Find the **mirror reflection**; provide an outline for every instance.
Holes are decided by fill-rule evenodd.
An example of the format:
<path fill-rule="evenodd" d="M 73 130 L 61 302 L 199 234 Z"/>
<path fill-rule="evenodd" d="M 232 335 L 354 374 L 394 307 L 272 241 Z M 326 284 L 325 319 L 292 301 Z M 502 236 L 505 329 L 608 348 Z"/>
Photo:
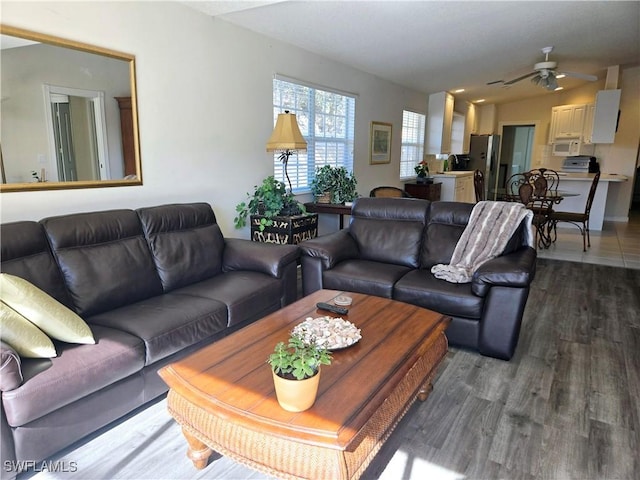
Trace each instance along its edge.
<path fill-rule="evenodd" d="M 0 26 L 1 93 L 1 114 L 2 126 L 0 138 L 2 180 L 1 191 L 15 191 L 41 189 L 98 187 L 116 185 L 137 185 L 142 184 L 137 123 L 134 56 L 7 26 Z"/>

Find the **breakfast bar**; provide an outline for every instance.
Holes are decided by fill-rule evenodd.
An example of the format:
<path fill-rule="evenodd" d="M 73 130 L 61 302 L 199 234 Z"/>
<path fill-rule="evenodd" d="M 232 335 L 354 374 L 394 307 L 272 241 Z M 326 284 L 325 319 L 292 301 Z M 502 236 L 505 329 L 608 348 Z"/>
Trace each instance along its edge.
<path fill-rule="evenodd" d="M 563 199 L 560 210 L 570 212 L 584 212 L 587 199 L 592 182 L 595 174 L 591 173 L 569 173 L 559 172 L 560 179 L 559 183 L 558 190 L 571 193 Z M 627 177 L 622 175 L 602 173 L 596 190 L 594 199 L 590 214 L 589 225 L 590 230 L 595 231 L 602 230 L 605 214 L 606 203 L 609 192 L 610 184 L 614 184 L 627 181 Z"/>

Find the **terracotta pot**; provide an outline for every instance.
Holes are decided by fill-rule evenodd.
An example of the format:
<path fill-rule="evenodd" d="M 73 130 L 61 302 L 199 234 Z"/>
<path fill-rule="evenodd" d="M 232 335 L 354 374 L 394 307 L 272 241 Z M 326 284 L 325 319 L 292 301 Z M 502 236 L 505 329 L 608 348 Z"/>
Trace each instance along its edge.
<path fill-rule="evenodd" d="M 320 375 L 320 371 L 312 377 L 302 380 L 291 380 L 283 378 L 274 373 L 272 369 L 273 379 L 277 398 L 280 405 L 283 409 L 292 412 L 299 412 L 307 410 L 314 404 L 318 389 Z"/>

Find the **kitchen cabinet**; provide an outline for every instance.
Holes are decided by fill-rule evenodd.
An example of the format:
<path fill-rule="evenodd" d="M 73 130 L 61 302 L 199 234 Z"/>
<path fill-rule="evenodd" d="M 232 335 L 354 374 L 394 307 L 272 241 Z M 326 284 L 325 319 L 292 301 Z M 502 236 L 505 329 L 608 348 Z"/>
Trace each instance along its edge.
<path fill-rule="evenodd" d="M 618 119 L 621 90 L 617 89 L 613 90 L 602 90 L 597 93 L 592 125 L 591 143 L 614 143 Z"/>
<path fill-rule="evenodd" d="M 584 144 L 589 144 L 593 143 L 592 140 L 593 126 L 595 110 L 595 104 L 588 104 L 587 106 L 584 125 L 583 132 L 582 136 Z"/>
<path fill-rule="evenodd" d="M 453 201 L 469 203 L 475 203 L 475 194 L 473 182 L 473 171 L 465 171 L 463 172 L 452 172 L 433 175 L 434 179 L 442 184 L 440 199 L 443 201 Z"/>
<path fill-rule="evenodd" d="M 552 113 L 550 135 L 550 143 L 559 138 L 582 138 L 583 131 L 587 114 L 587 104 L 578 104 L 576 105 L 567 105 L 557 106 L 552 108 Z"/>
<path fill-rule="evenodd" d="M 441 92 L 429 95 L 427 117 L 426 154 L 442 154 L 451 153 L 451 136 L 454 106 L 454 96 L 446 92 Z"/>
<path fill-rule="evenodd" d="M 582 104 L 557 106 L 552 108 L 549 137 L 549 144 L 554 143 L 557 139 L 576 138 L 581 139 L 585 144 L 606 143 L 614 143 L 615 133 L 617 126 L 621 90 L 602 90 L 597 93 L 595 104 Z"/>
<path fill-rule="evenodd" d="M 470 142 L 471 134 L 476 133 L 476 114 L 475 105 L 471 103 L 467 103 L 467 111 L 465 117 L 464 133 L 463 142 L 463 148 L 462 153 L 468 154 L 470 151 Z"/>
<path fill-rule="evenodd" d="M 460 202 L 471 203 L 475 203 L 475 195 L 473 181 L 473 175 L 456 178 L 455 187 L 454 201 Z"/>

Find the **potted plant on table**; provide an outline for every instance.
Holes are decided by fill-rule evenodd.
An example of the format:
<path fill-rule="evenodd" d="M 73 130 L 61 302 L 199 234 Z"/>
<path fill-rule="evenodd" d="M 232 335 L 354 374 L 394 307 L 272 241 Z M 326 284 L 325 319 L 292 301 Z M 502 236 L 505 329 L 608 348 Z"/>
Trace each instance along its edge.
<path fill-rule="evenodd" d="M 417 175 L 416 183 L 430 183 L 433 181 L 430 177 L 430 174 L 427 162 L 423 159 L 419 164 L 414 167 L 414 170 Z"/>
<path fill-rule="evenodd" d="M 305 343 L 299 335 L 292 334 L 287 343 L 281 341 L 275 346 L 274 351 L 267 360 L 271 367 L 277 399 L 281 407 L 287 411 L 300 412 L 309 409 L 315 401 L 317 393 L 320 375 L 320 366 L 331 364 L 331 354 L 325 347 L 317 345 L 315 342 Z"/>
<path fill-rule="evenodd" d="M 357 198 L 358 194 L 356 190 L 357 181 L 353 174 L 347 171 L 346 167 L 334 167 L 330 165 L 325 165 L 316 169 L 315 176 L 311 184 L 311 189 L 317 203 L 330 203 L 339 204 L 351 202 Z"/>

